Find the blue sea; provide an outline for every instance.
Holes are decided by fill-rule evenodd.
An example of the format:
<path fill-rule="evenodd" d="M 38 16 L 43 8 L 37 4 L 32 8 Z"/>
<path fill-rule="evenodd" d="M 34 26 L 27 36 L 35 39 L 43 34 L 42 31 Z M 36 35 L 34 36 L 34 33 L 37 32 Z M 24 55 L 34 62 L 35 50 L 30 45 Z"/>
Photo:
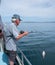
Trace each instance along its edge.
<path fill-rule="evenodd" d="M 33 65 L 55 65 L 55 23 L 47 22 L 38 22 L 40 23 L 36 22 L 31 22 L 27 23 L 29 22 L 24 23 L 26 22 L 21 22 L 19 26 L 18 27 L 19 32 L 21 30 L 30 32 L 28 35 L 17 41 L 17 47 L 19 47 L 24 53 L 32 64 Z M 43 57 L 42 54 L 42 53 L 44 50 L 46 54 L 44 59 Z"/>

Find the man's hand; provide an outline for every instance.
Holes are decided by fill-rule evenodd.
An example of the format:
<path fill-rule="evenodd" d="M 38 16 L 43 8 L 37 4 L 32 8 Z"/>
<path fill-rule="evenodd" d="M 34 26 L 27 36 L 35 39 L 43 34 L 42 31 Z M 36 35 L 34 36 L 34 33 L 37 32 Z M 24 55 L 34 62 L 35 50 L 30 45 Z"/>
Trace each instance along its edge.
<path fill-rule="evenodd" d="M 29 32 L 26 32 L 22 33 L 26 36 L 28 33 Z"/>
<path fill-rule="evenodd" d="M 23 37 L 24 36 L 25 36 L 29 33 L 27 32 L 22 33 L 24 34 L 19 34 L 17 38 L 16 37 L 17 40 Z"/>

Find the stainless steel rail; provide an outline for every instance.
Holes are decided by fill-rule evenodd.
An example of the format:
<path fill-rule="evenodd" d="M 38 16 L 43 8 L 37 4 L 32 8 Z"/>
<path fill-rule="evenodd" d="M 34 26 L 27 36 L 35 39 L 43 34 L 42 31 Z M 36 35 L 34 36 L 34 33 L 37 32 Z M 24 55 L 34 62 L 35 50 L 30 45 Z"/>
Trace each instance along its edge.
<path fill-rule="evenodd" d="M 33 65 L 31 63 L 27 58 L 22 51 L 18 48 L 19 53 L 21 53 L 21 59 L 17 54 L 16 58 L 19 64 L 20 65 L 25 65 L 24 60 L 25 58 L 25 62 L 26 61 L 28 65 Z"/>

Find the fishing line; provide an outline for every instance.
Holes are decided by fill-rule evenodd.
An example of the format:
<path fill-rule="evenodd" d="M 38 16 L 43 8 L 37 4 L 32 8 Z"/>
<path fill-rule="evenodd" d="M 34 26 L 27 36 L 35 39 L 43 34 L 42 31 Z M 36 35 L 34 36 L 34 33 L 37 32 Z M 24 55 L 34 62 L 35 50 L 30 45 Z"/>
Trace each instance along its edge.
<path fill-rule="evenodd" d="M 39 33 L 45 35 L 45 33 L 38 31 L 31 31 L 28 33 Z"/>

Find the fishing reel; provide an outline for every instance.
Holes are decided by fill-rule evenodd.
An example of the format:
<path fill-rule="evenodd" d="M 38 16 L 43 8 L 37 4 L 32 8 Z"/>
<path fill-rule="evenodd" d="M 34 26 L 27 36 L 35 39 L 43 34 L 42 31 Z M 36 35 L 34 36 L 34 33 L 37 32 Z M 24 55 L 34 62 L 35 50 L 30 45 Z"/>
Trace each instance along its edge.
<path fill-rule="evenodd" d="M 20 34 L 23 34 L 25 32 L 22 30 L 21 29 Z"/>

